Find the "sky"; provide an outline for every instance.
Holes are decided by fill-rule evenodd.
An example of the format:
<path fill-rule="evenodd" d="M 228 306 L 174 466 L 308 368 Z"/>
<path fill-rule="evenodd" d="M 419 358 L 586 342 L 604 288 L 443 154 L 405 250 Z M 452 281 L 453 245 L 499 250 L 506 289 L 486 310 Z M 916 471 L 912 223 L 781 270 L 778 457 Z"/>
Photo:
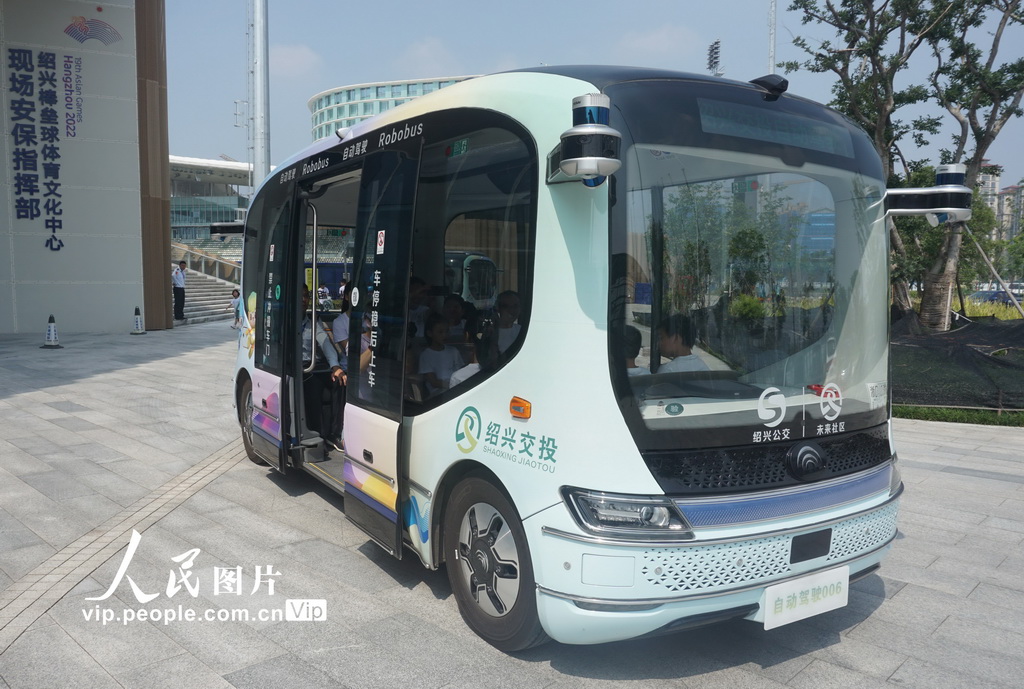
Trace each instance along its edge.
<path fill-rule="evenodd" d="M 357 83 L 490 73 L 545 64 L 624 64 L 707 74 L 707 49 L 714 40 L 721 40 L 721 67 L 726 78 L 746 81 L 780 69 L 769 69 L 769 0 L 654 0 L 569 2 L 565 0 L 520 0 L 498 3 L 469 2 L 464 0 L 348 2 L 337 0 L 268 0 L 270 59 L 270 162 L 276 164 L 311 143 L 310 98 L 325 90 Z M 251 0 L 166 0 L 170 154 L 181 156 L 248 161 L 247 133 L 236 113 L 236 101 L 246 101 L 250 58 L 246 31 Z M 1024 119 L 1010 121 L 988 153 L 990 161 L 1004 166 L 1001 187 L 1024 179 Z M 793 37 L 830 38 L 825 28 L 801 25 L 799 14 L 786 11 L 790 0 L 778 0 L 775 61 L 804 60 L 804 53 L 793 45 Z M 801 71 L 788 74 L 791 93 L 826 103 L 830 101 L 833 78 Z M 951 148 L 951 125 L 927 149 L 908 152 L 908 158 L 938 161 L 939 148 Z M 1024 57 L 1024 31 L 1005 41 L 1002 56 L 1009 60 Z M 936 106 L 930 113 L 944 115 Z"/>

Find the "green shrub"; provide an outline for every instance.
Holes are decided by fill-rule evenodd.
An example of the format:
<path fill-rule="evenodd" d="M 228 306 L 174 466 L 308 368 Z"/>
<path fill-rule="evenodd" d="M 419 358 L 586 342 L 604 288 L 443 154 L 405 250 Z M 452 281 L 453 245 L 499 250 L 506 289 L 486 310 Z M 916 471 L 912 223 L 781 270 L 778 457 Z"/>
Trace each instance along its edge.
<path fill-rule="evenodd" d="M 754 296 L 744 294 L 740 294 L 733 299 L 729 306 L 729 311 L 730 315 L 739 320 L 749 322 L 760 321 L 764 319 L 767 313 L 765 305 Z"/>
<path fill-rule="evenodd" d="M 897 405 L 893 405 L 892 412 L 893 417 L 922 420 L 1004 426 L 1024 426 L 1024 411 L 1005 411 L 1000 412 L 992 410 L 947 408 L 941 407 L 917 407 Z"/>

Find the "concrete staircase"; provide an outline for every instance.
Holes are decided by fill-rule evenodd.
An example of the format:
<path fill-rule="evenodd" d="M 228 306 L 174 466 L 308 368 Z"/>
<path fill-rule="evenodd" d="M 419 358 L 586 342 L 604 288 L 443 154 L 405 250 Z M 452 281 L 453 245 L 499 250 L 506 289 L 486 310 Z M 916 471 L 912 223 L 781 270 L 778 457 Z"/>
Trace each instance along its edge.
<path fill-rule="evenodd" d="M 190 270 L 186 274 L 185 300 L 184 313 L 187 324 L 191 324 L 221 320 L 233 321 L 234 317 L 231 307 L 230 301 L 232 297 L 231 292 L 237 285 Z M 183 324 L 176 321 L 175 326 Z"/>

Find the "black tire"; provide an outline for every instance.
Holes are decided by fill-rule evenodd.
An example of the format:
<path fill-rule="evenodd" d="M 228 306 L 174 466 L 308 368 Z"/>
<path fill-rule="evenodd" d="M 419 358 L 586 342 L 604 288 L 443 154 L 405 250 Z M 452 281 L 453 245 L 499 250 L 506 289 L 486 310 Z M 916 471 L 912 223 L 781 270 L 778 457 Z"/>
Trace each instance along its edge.
<path fill-rule="evenodd" d="M 243 444 L 247 457 L 256 464 L 267 465 L 266 461 L 259 456 L 254 449 L 252 442 L 252 413 L 253 409 L 252 392 L 252 384 L 250 380 L 246 380 L 240 389 L 237 404 L 238 414 Z"/>
<path fill-rule="evenodd" d="M 462 617 L 471 629 L 490 644 L 505 652 L 518 652 L 549 640 L 539 622 L 536 603 L 536 588 L 528 545 L 517 511 L 502 491 L 483 477 L 469 476 L 454 487 L 444 515 L 444 538 L 448 577 Z"/>

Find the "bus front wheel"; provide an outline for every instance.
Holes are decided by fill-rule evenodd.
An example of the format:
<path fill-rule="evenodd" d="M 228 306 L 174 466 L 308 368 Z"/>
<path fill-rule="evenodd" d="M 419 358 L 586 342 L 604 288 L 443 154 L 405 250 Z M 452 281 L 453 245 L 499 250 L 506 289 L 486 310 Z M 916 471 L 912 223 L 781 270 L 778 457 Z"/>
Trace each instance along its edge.
<path fill-rule="evenodd" d="M 542 643 L 548 638 L 539 623 L 532 563 L 524 531 L 516 510 L 501 490 L 484 478 L 472 476 L 458 483 L 452 493 L 444 518 L 444 535 L 448 576 L 462 617 L 471 629 L 496 648 L 508 652 L 519 651 Z"/>
<path fill-rule="evenodd" d="M 246 380 L 243 384 L 240 390 L 237 405 L 242 434 L 243 445 L 248 458 L 255 463 L 262 465 L 268 464 L 255 451 L 252 442 L 252 424 L 253 408 L 252 385 L 251 380 Z"/>

